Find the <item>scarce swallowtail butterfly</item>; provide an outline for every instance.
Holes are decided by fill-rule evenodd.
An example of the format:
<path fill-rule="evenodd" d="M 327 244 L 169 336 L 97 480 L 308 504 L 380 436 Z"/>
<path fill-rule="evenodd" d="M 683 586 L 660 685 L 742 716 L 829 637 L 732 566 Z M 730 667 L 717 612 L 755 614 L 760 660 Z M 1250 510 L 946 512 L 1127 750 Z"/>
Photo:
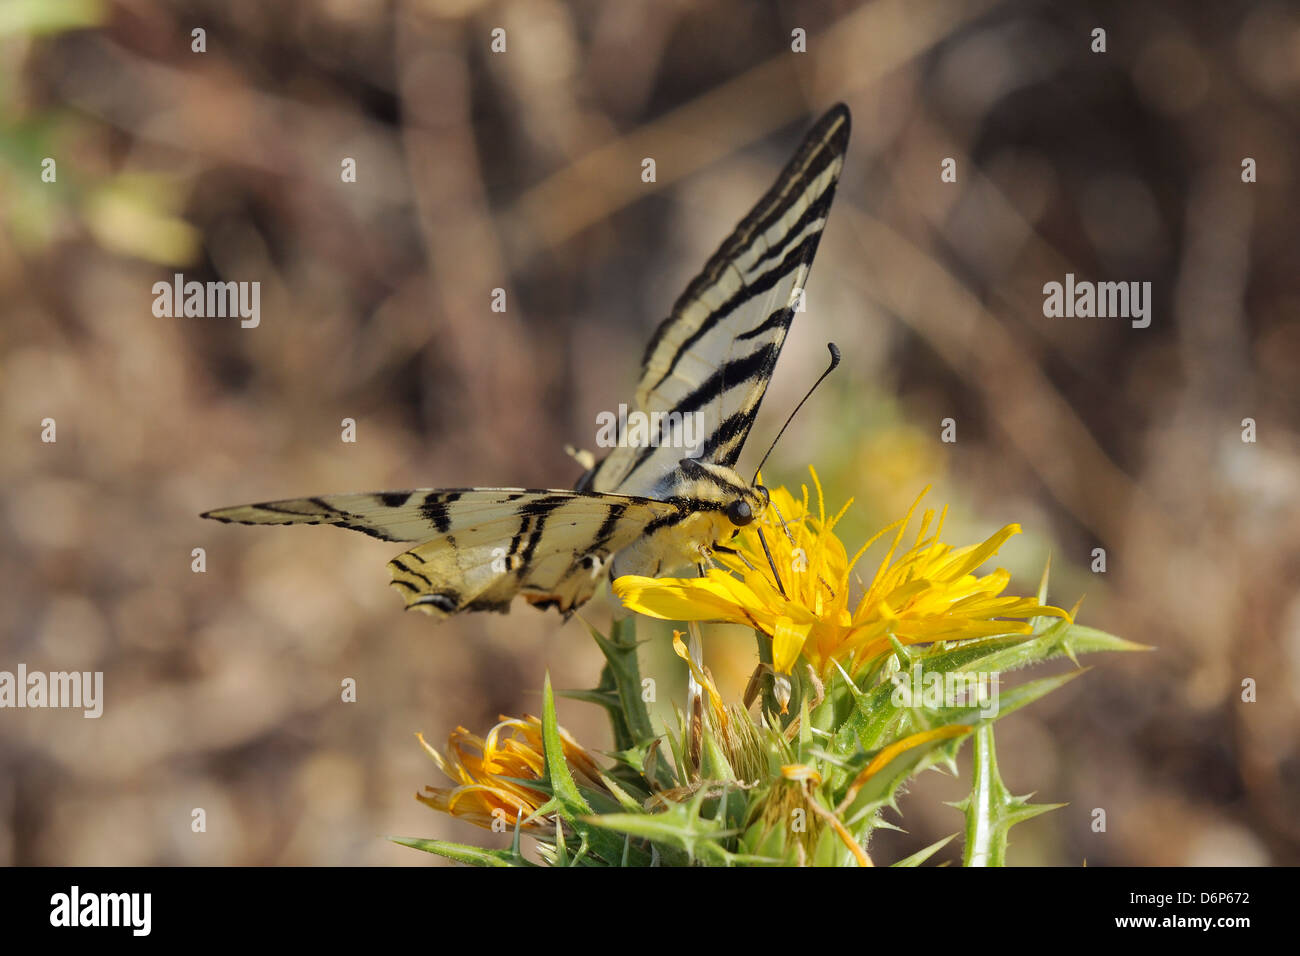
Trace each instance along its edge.
<path fill-rule="evenodd" d="M 496 488 L 425 489 L 330 495 L 237 506 L 207 512 L 201 517 L 246 524 L 329 524 L 393 542 L 419 542 L 389 562 L 393 585 L 412 607 L 440 619 L 467 611 L 507 611 L 516 594 L 538 608 L 556 607 L 565 616 L 590 598 L 605 575 L 654 575 L 702 560 L 766 508 L 766 490 L 743 480 L 734 469 L 761 403 L 795 312 L 801 310 L 804 286 L 832 203 L 850 133 L 850 111 L 839 103 L 817 122 L 773 185 L 722 244 L 676 302 L 646 348 L 634 407 L 665 439 L 670 423 L 698 413 L 701 443 L 685 458 L 679 442 L 655 441 L 619 446 L 585 472 L 573 491 Z"/>

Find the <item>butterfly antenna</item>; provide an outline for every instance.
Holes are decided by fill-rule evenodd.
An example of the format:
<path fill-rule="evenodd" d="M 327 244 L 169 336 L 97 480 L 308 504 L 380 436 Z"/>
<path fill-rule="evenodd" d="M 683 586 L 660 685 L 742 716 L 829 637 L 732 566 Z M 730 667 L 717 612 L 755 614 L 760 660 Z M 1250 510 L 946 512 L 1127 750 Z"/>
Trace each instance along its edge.
<path fill-rule="evenodd" d="M 783 583 L 761 528 L 756 528 L 758 536 L 774 576 L 779 591 L 784 599 L 789 600 L 788 595 L 783 585 Z"/>
<path fill-rule="evenodd" d="M 822 382 L 839 365 L 841 354 L 835 343 L 828 343 L 831 359 L 830 364 L 805 395 L 791 413 L 762 459 L 755 473 L 755 477 L 751 483 L 756 482 L 763 466 L 794 417 Z"/>

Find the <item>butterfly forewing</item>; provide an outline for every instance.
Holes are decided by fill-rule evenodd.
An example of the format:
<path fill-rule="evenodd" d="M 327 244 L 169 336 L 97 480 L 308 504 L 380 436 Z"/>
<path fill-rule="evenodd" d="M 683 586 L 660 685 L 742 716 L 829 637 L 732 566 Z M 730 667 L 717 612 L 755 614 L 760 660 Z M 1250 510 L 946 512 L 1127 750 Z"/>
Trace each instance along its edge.
<path fill-rule="evenodd" d="M 637 409 L 645 413 L 700 414 L 699 447 L 685 449 L 670 443 L 640 447 L 619 446 L 600 462 L 588 480 L 590 488 L 658 496 L 671 495 L 680 457 L 696 457 L 731 467 L 735 464 L 756 415 L 805 286 L 841 171 L 850 128 L 848 109 L 838 105 L 817 123 L 772 187 L 728 237 L 678 300 L 647 346 L 636 396 Z M 673 422 L 664 414 L 657 421 Z"/>

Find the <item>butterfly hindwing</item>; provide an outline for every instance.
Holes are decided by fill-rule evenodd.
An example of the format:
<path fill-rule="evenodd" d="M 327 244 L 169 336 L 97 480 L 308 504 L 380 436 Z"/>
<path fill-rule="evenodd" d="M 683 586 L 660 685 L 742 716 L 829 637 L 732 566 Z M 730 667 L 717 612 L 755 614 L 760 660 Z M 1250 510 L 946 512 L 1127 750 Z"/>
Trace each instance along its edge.
<path fill-rule="evenodd" d="M 591 489 L 661 496 L 671 493 L 679 458 L 692 457 L 734 467 L 759 408 L 801 296 L 834 195 L 848 141 L 850 120 L 847 108 L 840 104 L 821 118 L 771 188 L 727 238 L 676 303 L 647 346 L 634 406 L 668 428 L 679 427 L 669 415 L 700 414 L 699 446 L 685 449 L 672 443 L 634 447 L 620 445 L 599 463 L 585 481 Z"/>
<path fill-rule="evenodd" d="M 253 524 L 330 524 L 358 531 L 383 540 L 422 542 L 389 562 L 393 587 L 403 594 L 407 606 L 441 618 L 464 610 L 506 610 L 517 593 L 538 607 L 556 606 L 563 614 L 587 600 L 596 588 L 612 556 L 634 542 L 652 522 L 671 520 L 679 510 L 668 502 L 604 493 L 551 490 L 465 488 L 334 495 L 278 501 L 217 510 L 203 515 L 220 521 Z"/>

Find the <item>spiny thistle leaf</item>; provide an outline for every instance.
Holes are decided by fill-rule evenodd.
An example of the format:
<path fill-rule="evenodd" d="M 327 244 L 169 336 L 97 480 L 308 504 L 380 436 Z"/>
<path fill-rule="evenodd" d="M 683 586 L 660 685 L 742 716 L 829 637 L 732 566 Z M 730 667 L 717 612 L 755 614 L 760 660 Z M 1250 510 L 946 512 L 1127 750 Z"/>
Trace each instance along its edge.
<path fill-rule="evenodd" d="M 582 814 L 590 814 L 591 807 L 582 796 L 565 760 L 555 709 L 555 701 L 548 671 L 545 677 L 543 695 L 542 734 L 545 760 L 544 778 L 550 786 L 551 800 L 538 810 L 538 814 L 556 812 L 568 822 Z"/>
<path fill-rule="evenodd" d="M 643 700 L 635 634 L 635 618 L 629 617 L 612 623 L 608 639 L 592 628 L 588 630 L 606 658 L 606 667 L 602 674 L 602 690 L 606 690 L 604 677 L 608 675 L 612 680 L 619 706 L 619 716 L 624 720 L 631 739 L 626 742 L 616 741 L 617 749 L 627 749 L 635 744 L 643 743 L 654 736 L 648 709 Z"/>
<path fill-rule="evenodd" d="M 652 841 L 659 846 L 665 865 L 672 865 L 673 849 L 680 851 L 685 857 L 677 862 L 730 866 L 749 858 L 730 853 L 722 846 L 722 842 L 740 835 L 737 829 L 727 827 L 723 811 L 711 818 L 702 814 L 709 788 L 701 787 L 687 802 L 670 804 L 665 811 L 651 814 L 606 814 L 588 818 L 587 822 L 620 833 Z"/>
<path fill-rule="evenodd" d="M 1061 620 L 1040 634 L 1027 636 L 1019 643 L 999 648 L 967 662 L 965 668 L 993 672 L 1007 672 L 1063 656 L 1110 651 L 1149 651 L 1151 647 L 1126 640 L 1099 630 Z"/>
<path fill-rule="evenodd" d="M 622 810 L 630 812 L 642 812 L 642 803 L 626 791 L 622 786 L 608 774 L 601 773 L 601 781 L 615 798 Z"/>
<path fill-rule="evenodd" d="M 862 835 L 869 826 L 871 818 L 883 807 L 892 804 L 901 786 L 918 772 L 933 763 L 936 752 L 955 753 L 965 735 L 971 730 L 968 726 L 954 725 L 915 734 L 882 749 L 868 760 L 838 796 L 840 801 L 837 813 L 855 835 Z"/>
<path fill-rule="evenodd" d="M 895 694 L 899 684 L 911 685 L 911 674 L 1002 674 L 1060 656 L 1107 651 L 1134 651 L 1151 649 L 1104 632 L 1060 620 L 1040 635 L 1011 635 L 992 637 L 955 646 L 935 645 L 927 649 L 896 646 L 896 656 L 906 656 L 909 668 L 865 690 L 855 698 L 853 709 L 835 732 L 832 748 L 838 754 L 850 754 L 859 746 L 868 752 L 910 731 L 947 724 L 972 722 L 972 708 L 906 708 Z M 1005 715 L 1054 688 L 1036 683 L 1001 693 L 999 716 Z M 908 720 L 907 711 L 919 711 Z"/>
<path fill-rule="evenodd" d="M 1089 667 L 1030 681 L 999 692 L 996 701 L 996 712 L 985 717 L 985 706 L 978 703 L 962 707 L 930 707 L 926 706 L 903 708 L 897 729 L 899 733 L 908 734 L 929 729 L 935 726 L 949 726 L 955 724 L 975 725 L 998 720 L 1033 702 L 1086 673 Z"/>
<path fill-rule="evenodd" d="M 469 865 L 483 867 L 533 867 L 537 864 L 531 863 L 513 850 L 493 850 L 445 841 L 419 838 L 404 838 L 390 837 L 391 842 L 438 855 L 450 860 Z"/>
<path fill-rule="evenodd" d="M 604 831 L 592 829 L 586 821 L 594 809 L 582 794 L 571 773 L 564 755 L 555 708 L 555 700 L 548 672 L 545 678 L 543 692 L 542 733 L 545 765 L 544 777 L 550 788 L 551 798 L 535 812 L 534 817 L 552 813 L 557 814 L 557 833 L 563 833 L 558 827 L 561 820 L 571 826 L 578 834 L 584 845 L 589 842 L 593 851 L 610 864 L 623 856 L 623 843 Z M 565 860 L 564 839 L 557 838 L 556 853 L 559 860 Z"/>
<path fill-rule="evenodd" d="M 600 813 L 609 812 L 620 808 L 621 803 L 617 793 L 613 796 L 578 784 L 578 792 L 590 812 Z M 504 776 L 496 778 L 503 782 L 512 782 L 549 796 L 554 796 L 550 783 L 546 780 L 538 780 Z M 551 813 L 555 808 L 544 806 L 538 812 Z M 606 775 L 600 774 L 602 783 L 608 779 Z M 634 799 L 623 793 L 624 797 Z"/>
<path fill-rule="evenodd" d="M 588 631 L 606 659 L 598 686 L 594 689 L 562 692 L 562 696 L 593 703 L 605 709 L 611 724 L 615 749 L 611 754 L 621 764 L 610 771 L 624 786 L 635 786 L 638 778 L 648 776 L 657 786 L 668 788 L 676 784 L 670 769 L 660 763 L 647 767 L 646 756 L 655 737 L 648 710 L 643 699 L 635 633 L 635 618 L 613 621 L 608 638 L 589 626 Z"/>
<path fill-rule="evenodd" d="M 893 867 L 906 868 L 919 866 L 954 839 L 958 834 L 952 834 L 926 847 L 907 857 L 892 864 Z"/>
<path fill-rule="evenodd" d="M 963 866 L 1005 866 L 1009 830 L 1012 826 L 1065 804 L 1046 804 L 1036 805 L 1028 803 L 1030 796 L 1018 797 L 1011 794 L 1002 781 L 997 767 L 992 724 L 985 724 L 976 731 L 971 793 L 966 799 L 952 805 L 965 812 L 966 820 Z"/>
<path fill-rule="evenodd" d="M 1040 606 L 1046 605 L 1051 565 L 1051 557 L 1050 552 L 1044 565 L 1037 594 L 1037 601 Z M 1029 619 L 1031 633 L 1037 634 L 1047 629 L 1056 619 L 1045 616 L 1036 616 Z"/>

